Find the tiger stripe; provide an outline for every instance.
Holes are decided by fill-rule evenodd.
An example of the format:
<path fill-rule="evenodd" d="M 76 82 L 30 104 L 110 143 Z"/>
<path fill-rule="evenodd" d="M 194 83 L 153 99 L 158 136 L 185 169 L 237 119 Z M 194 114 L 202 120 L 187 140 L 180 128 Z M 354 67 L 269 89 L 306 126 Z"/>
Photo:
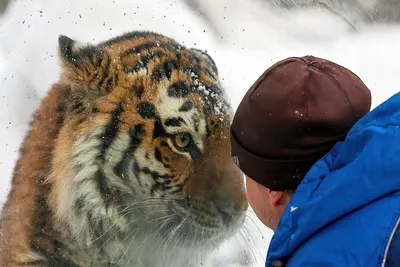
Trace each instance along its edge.
<path fill-rule="evenodd" d="M 169 37 L 151 32 L 130 32 L 95 45 L 79 43 L 65 36 L 59 37 L 59 53 L 62 69 L 59 79 L 52 87 L 36 113 L 20 152 L 20 157 L 15 167 L 11 191 L 2 213 L 0 243 L 0 266 L 110 266 L 158 266 L 162 263 L 171 266 L 187 266 L 187 255 L 210 250 L 231 236 L 243 223 L 247 206 L 242 175 L 230 159 L 229 146 L 229 127 L 232 116 L 230 107 L 218 79 L 218 71 L 212 58 L 204 51 L 185 47 Z M 167 263 L 166 256 L 174 255 Z M 156 247 L 163 244 L 163 250 Z"/>

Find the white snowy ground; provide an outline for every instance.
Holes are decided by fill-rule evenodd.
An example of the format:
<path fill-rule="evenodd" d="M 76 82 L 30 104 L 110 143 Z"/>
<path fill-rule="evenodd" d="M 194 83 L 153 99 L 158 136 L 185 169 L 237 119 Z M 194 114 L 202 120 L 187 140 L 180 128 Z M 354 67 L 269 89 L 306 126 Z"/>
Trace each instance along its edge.
<path fill-rule="evenodd" d="M 58 35 L 62 34 L 88 42 L 98 42 L 126 31 L 143 29 L 157 31 L 171 36 L 187 45 L 207 50 L 214 58 L 218 66 L 224 84 L 235 109 L 245 92 L 264 70 L 277 61 L 289 56 L 301 56 L 310 54 L 332 60 L 353 70 L 371 88 L 374 107 L 398 91 L 400 75 L 400 26 L 376 26 L 365 27 L 357 35 L 350 32 L 347 24 L 327 13 L 315 10 L 293 14 L 273 12 L 270 8 L 256 0 L 203 0 L 204 6 L 211 14 L 221 36 L 216 37 L 210 34 L 211 30 L 200 18 L 200 14 L 195 14 L 179 1 L 169 0 L 152 1 L 128 0 L 103 1 L 87 0 L 83 1 L 35 0 L 35 1 L 14 1 L 5 16 L 0 17 L 0 170 L 2 176 L 0 180 L 0 205 L 3 204 L 8 192 L 11 173 L 14 166 L 19 145 L 25 133 L 32 112 L 37 106 L 49 87 L 56 79 L 58 71 L 56 47 Z M 264 260 L 272 232 L 261 224 L 251 211 L 248 226 L 252 234 L 248 237 L 250 258 L 256 254 L 258 262 L 242 265 L 244 245 L 234 239 L 225 245 L 203 266 L 264 266 Z"/>

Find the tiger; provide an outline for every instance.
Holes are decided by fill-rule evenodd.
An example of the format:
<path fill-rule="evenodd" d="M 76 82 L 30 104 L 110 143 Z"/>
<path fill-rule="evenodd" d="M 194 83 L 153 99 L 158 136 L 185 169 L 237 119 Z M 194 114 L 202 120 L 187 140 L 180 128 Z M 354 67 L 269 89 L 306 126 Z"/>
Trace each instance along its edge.
<path fill-rule="evenodd" d="M 185 46 L 174 38 L 153 31 L 133 31 L 124 33 L 96 44 L 82 42 L 64 35 L 59 35 L 57 48 L 60 73 L 33 114 L 28 131 L 22 142 L 12 177 L 11 187 L 1 213 L 0 236 L 0 267 L 24 266 L 47 267 L 126 266 L 141 267 L 188 266 L 193 254 L 206 255 L 240 231 L 245 221 L 248 206 L 243 175 L 233 162 L 230 152 L 229 131 L 232 118 L 232 108 L 219 77 L 219 71 L 214 60 L 206 50 Z"/>

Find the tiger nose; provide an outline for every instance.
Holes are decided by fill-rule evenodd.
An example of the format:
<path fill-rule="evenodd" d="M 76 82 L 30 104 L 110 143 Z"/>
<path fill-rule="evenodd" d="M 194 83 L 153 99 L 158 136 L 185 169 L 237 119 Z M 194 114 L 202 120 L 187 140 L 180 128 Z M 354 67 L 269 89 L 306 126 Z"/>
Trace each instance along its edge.
<path fill-rule="evenodd" d="M 222 195 L 218 195 L 213 197 L 213 203 L 216 209 L 222 218 L 224 222 L 228 224 L 233 220 L 239 219 L 243 215 L 246 210 L 242 205 L 237 205 L 236 201 L 231 198 Z"/>

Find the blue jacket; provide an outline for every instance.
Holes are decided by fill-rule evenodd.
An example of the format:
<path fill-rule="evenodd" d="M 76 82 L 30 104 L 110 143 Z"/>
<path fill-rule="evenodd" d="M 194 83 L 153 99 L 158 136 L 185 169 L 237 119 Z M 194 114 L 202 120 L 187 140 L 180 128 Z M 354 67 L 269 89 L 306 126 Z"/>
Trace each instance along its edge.
<path fill-rule="evenodd" d="M 285 210 L 270 244 L 265 267 L 271 267 L 273 261 L 280 260 L 288 267 L 387 267 L 400 266 L 400 232 L 399 228 L 400 204 L 400 93 L 398 93 L 363 117 L 350 131 L 344 141 L 336 144 L 333 149 L 314 165 L 299 186 Z"/>

